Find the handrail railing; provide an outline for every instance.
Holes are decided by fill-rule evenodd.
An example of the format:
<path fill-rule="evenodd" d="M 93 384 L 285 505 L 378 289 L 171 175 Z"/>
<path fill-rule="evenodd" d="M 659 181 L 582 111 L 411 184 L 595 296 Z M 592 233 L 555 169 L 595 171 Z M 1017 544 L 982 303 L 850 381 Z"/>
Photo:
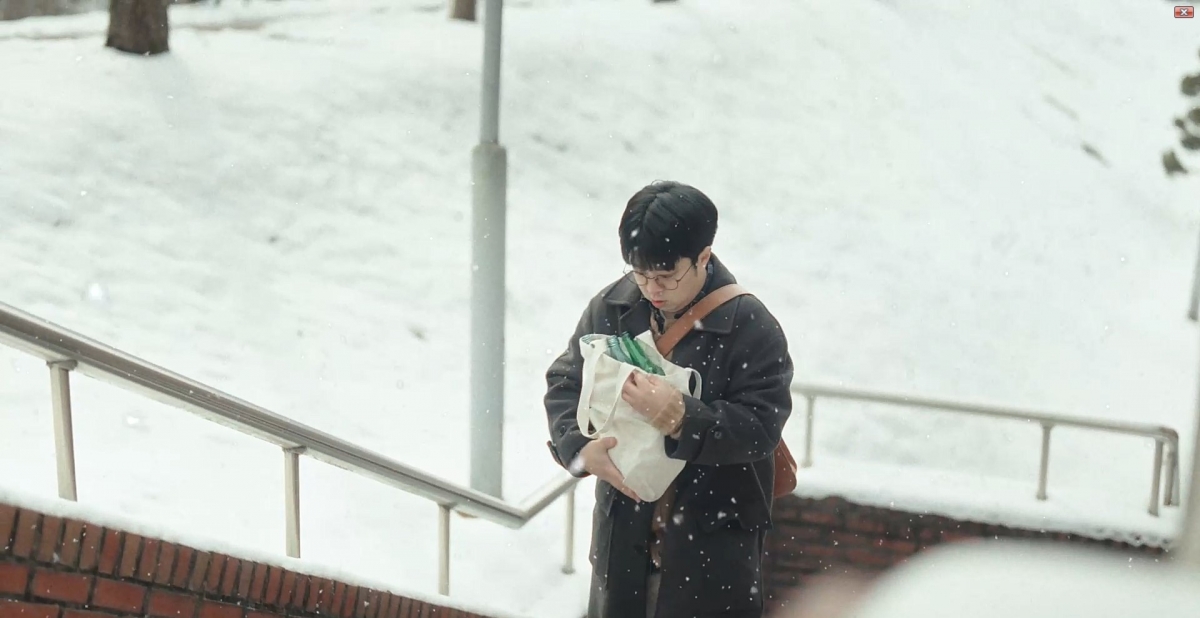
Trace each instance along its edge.
<path fill-rule="evenodd" d="M 281 447 L 284 458 L 286 544 L 288 556 L 300 557 L 299 463 L 301 454 L 388 484 L 439 504 L 439 593 L 449 594 L 450 516 L 452 509 L 515 529 L 521 527 L 564 494 L 567 502 L 564 573 L 573 573 L 576 478 L 565 473 L 541 487 L 518 506 L 450 482 L 358 446 L 142 360 L 0 302 L 0 342 L 46 360 L 50 370 L 55 433 L 59 496 L 73 501 L 77 499 L 69 373 L 76 371 L 183 409 Z M 1163 468 L 1165 464 L 1167 490 L 1163 505 L 1179 505 L 1179 445 L 1177 432 L 1169 427 L 1148 424 L 1097 420 L 994 406 L 812 385 L 796 384 L 792 390 L 806 399 L 806 433 L 803 466 L 812 466 L 815 402 L 819 397 L 920 408 L 1039 423 L 1043 430 L 1037 499 L 1045 501 L 1051 429 L 1058 425 L 1152 438 L 1156 445 L 1149 513 L 1157 516 Z"/>
<path fill-rule="evenodd" d="M 1163 500 L 1163 506 L 1177 506 L 1179 502 L 1179 437 L 1175 430 L 1165 426 L 1117 421 L 1107 421 L 988 405 L 958 402 L 921 397 L 890 394 L 851 389 L 801 384 L 793 384 L 792 391 L 806 399 L 805 427 L 806 431 L 802 467 L 812 466 L 814 416 L 816 398 L 837 399 L 925 409 L 1035 423 L 1042 427 L 1042 443 L 1036 499 L 1046 500 L 1050 440 L 1051 430 L 1058 425 L 1151 438 L 1155 441 L 1154 465 L 1148 512 L 1157 517 L 1163 468 L 1166 467 L 1166 495 Z M 1164 444 L 1166 448 L 1166 460 L 1164 464 Z"/>
<path fill-rule="evenodd" d="M 533 493 L 518 506 L 468 488 L 463 487 L 358 446 L 142 360 L 0 302 L 0 343 L 45 359 L 50 369 L 56 448 L 59 496 L 68 500 L 77 500 L 69 374 L 74 370 L 183 409 L 281 447 L 284 455 L 285 504 L 287 555 L 300 557 L 299 459 L 302 454 L 398 488 L 439 504 L 439 593 L 449 594 L 450 516 L 452 509 L 512 528 L 520 528 L 565 493 L 567 504 L 566 546 L 563 573 L 573 573 L 576 478 L 564 473 Z"/>

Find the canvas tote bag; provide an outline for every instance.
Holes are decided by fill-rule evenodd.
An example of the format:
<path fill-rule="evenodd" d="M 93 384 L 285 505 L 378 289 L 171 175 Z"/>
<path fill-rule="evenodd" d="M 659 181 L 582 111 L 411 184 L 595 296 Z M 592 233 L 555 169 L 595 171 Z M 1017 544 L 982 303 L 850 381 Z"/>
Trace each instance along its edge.
<path fill-rule="evenodd" d="M 615 437 L 618 444 L 609 451 L 610 458 L 624 477 L 626 485 L 645 501 L 657 501 L 682 470 L 687 462 L 667 457 L 663 435 L 622 398 L 623 386 L 632 372 L 641 370 L 630 364 L 621 362 L 607 354 L 609 335 L 584 335 L 579 343 L 583 361 L 581 390 L 577 413 L 578 425 L 584 436 L 592 439 Z M 681 391 L 697 398 L 701 396 L 702 388 L 701 375 L 693 369 L 680 367 L 666 360 L 657 349 L 649 330 L 634 339 L 652 362 L 662 368 L 666 375 L 658 377 Z"/>

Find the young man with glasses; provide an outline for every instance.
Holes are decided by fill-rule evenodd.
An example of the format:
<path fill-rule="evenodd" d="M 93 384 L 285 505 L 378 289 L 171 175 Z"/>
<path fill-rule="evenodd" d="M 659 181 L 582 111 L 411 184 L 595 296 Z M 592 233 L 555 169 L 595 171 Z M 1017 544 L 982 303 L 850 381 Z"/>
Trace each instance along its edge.
<path fill-rule="evenodd" d="M 651 329 L 656 341 L 707 295 L 737 281 L 712 252 L 718 212 L 711 200 L 693 186 L 662 181 L 643 188 L 629 200 L 619 226 L 620 247 L 627 266 L 625 276 L 605 288 L 589 303 L 565 352 L 548 369 L 545 402 L 551 435 L 550 448 L 556 460 L 576 476 L 597 476 L 591 557 L 593 572 L 588 618 L 683 618 L 712 617 L 761 618 L 764 604 L 761 567 L 765 531 L 770 527 L 775 467 L 773 454 L 791 410 L 792 362 L 783 330 L 764 305 L 752 295 L 736 296 L 696 322 L 668 357 L 677 365 L 696 369 L 703 378 L 701 398 L 695 399 L 649 374 L 635 373 L 623 387 L 622 398 L 662 433 L 666 455 L 688 462 L 670 489 L 656 503 L 644 503 L 626 485 L 607 452 L 616 444 L 613 438 L 590 440 L 579 431 L 576 420 L 583 362 L 578 339 L 585 334 L 636 335 Z"/>

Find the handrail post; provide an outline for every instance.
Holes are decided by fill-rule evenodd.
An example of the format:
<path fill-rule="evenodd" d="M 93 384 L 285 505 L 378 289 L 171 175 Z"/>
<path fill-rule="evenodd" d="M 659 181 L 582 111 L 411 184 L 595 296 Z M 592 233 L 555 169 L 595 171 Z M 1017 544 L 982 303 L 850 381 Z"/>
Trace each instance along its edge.
<path fill-rule="evenodd" d="M 78 364 L 74 361 L 54 361 L 47 363 L 50 371 L 57 468 L 58 492 L 60 498 L 71 501 L 77 501 L 77 488 L 70 386 L 70 373 Z"/>
<path fill-rule="evenodd" d="M 300 478 L 299 474 L 300 456 L 305 448 L 284 448 L 284 480 L 286 539 L 286 550 L 289 557 L 297 559 L 301 557 L 300 515 Z"/>
<path fill-rule="evenodd" d="M 1044 422 L 1042 425 L 1042 441 L 1037 494 L 1036 495 L 1037 499 L 1043 501 L 1047 499 L 1048 467 L 1049 463 L 1050 443 L 1051 432 L 1053 424 Z"/>
<path fill-rule="evenodd" d="M 1178 439 L 1172 441 L 1170 451 L 1171 455 L 1169 473 L 1169 494 L 1168 498 L 1171 506 L 1180 506 L 1181 502 L 1180 493 L 1180 453 Z"/>
<path fill-rule="evenodd" d="M 813 466 L 813 431 L 815 407 L 815 396 L 811 395 L 805 395 L 806 401 L 806 429 L 804 453 L 802 463 L 802 467 L 809 468 Z"/>
<path fill-rule="evenodd" d="M 1173 504 L 1175 481 L 1175 463 L 1176 455 L 1172 444 L 1168 442 L 1166 445 L 1166 449 L 1164 466 L 1166 475 L 1165 484 L 1166 489 L 1163 501 L 1163 506 L 1172 506 Z"/>
<path fill-rule="evenodd" d="M 572 486 L 568 491 L 566 495 L 565 555 L 562 572 L 569 575 L 575 573 L 574 561 L 575 545 L 576 497 L 576 487 Z"/>
<path fill-rule="evenodd" d="M 1162 439 L 1155 439 L 1154 468 L 1152 478 L 1152 483 L 1149 507 L 1149 513 L 1153 516 L 1159 516 L 1159 504 L 1160 490 L 1164 456 L 1164 444 Z"/>
<path fill-rule="evenodd" d="M 450 544 L 451 506 L 439 503 L 439 541 L 438 564 L 438 593 L 444 596 L 448 596 L 450 587 Z"/>

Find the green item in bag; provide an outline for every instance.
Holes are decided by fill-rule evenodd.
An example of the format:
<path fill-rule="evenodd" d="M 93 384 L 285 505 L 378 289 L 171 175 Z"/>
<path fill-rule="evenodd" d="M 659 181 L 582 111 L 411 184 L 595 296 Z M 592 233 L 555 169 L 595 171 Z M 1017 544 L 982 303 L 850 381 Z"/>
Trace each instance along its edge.
<path fill-rule="evenodd" d="M 628 333 L 624 333 L 618 339 L 619 343 L 629 358 L 629 363 L 648 373 L 661 376 L 665 375 L 665 372 L 650 359 L 641 346 L 640 342 L 633 338 Z"/>
<path fill-rule="evenodd" d="M 608 355 L 619 362 L 632 365 L 648 373 L 661 376 L 665 375 L 663 369 L 654 363 L 646 354 L 640 342 L 631 337 L 627 332 L 619 336 L 608 336 L 605 344 Z M 583 343 L 590 343 L 605 335 L 589 334 L 582 337 Z"/>

